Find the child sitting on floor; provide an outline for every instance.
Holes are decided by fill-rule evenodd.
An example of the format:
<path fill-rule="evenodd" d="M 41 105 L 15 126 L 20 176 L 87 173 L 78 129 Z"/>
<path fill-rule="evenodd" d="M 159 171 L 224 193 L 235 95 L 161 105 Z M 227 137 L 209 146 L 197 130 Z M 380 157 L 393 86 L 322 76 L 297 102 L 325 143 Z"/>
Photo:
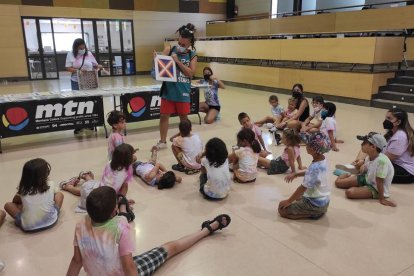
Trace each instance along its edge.
<path fill-rule="evenodd" d="M 232 152 L 229 156 L 229 163 L 232 163 L 233 167 L 232 167 L 234 174 L 234 182 L 245 183 L 255 182 L 257 175 L 257 166 L 259 154 L 261 150 L 258 142 L 255 138 L 254 132 L 249 128 L 242 128 L 237 135 L 237 146 L 233 146 Z"/>
<path fill-rule="evenodd" d="M 313 112 L 302 124 L 301 132 L 318 132 L 322 124 L 321 112 L 324 104 L 324 100 L 321 96 L 317 96 L 312 99 Z M 314 122 L 310 121 L 314 120 Z"/>
<path fill-rule="evenodd" d="M 37 158 L 26 162 L 22 170 L 22 174 L 17 193 L 11 202 L 6 203 L 4 207 L 7 213 L 15 219 L 15 225 L 25 232 L 33 232 L 48 229 L 54 226 L 57 222 L 64 197 L 61 192 L 57 192 L 53 182 L 48 179 L 51 169 L 50 164 L 42 158 Z"/>
<path fill-rule="evenodd" d="M 279 213 L 282 217 L 292 219 L 318 219 L 326 213 L 330 200 L 330 186 L 328 178 L 328 165 L 324 155 L 326 153 L 330 150 L 330 146 L 329 139 L 323 133 L 318 132 L 314 133 L 301 133 L 301 138 L 306 145 L 306 149 L 313 159 L 311 164 L 306 171 L 298 172 L 285 177 L 285 182 L 290 182 L 298 176 L 304 176 L 303 182 L 290 197 L 289 199 L 281 201 L 278 208 Z"/>
<path fill-rule="evenodd" d="M 336 110 L 336 106 L 335 104 L 330 102 L 326 102 L 325 104 L 324 102 L 324 107 L 321 113 L 321 117 L 323 121 L 321 126 L 320 131 L 329 137 L 333 151 L 339 151 L 336 144 L 339 143 L 344 142 L 341 140 L 337 140 L 336 135 L 336 128 L 337 128 L 335 116 Z"/>
<path fill-rule="evenodd" d="M 396 204 L 386 199 L 390 196 L 390 188 L 394 173 L 394 168 L 388 157 L 381 151 L 386 147 L 387 143 L 383 135 L 371 131 L 368 135 L 362 136 L 357 136 L 357 140 L 362 140 L 361 148 L 362 152 L 368 155 L 365 160 L 363 165 L 359 169 L 362 174 L 356 175 L 352 175 L 348 173 L 344 173 L 337 178 L 335 182 L 336 187 L 346 189 L 346 197 L 352 199 L 364 199 L 369 198 L 378 199 L 381 204 L 388 206 L 395 207 Z"/>
<path fill-rule="evenodd" d="M 206 143 L 205 150 L 196 160 L 201 163 L 200 187 L 199 191 L 206 199 L 213 200 L 220 200 L 226 198 L 230 190 L 231 180 L 228 161 L 228 152 L 225 144 L 220 138 L 212 138 Z"/>
<path fill-rule="evenodd" d="M 258 161 L 258 165 L 267 169 L 267 174 L 269 175 L 286 173 L 290 167 L 291 171 L 290 174 L 292 175 L 296 172 L 295 161 L 297 161 L 299 170 L 305 169 L 307 167 L 302 166 L 302 163 L 300 155 L 300 138 L 295 129 L 290 129 L 286 128 L 283 130 L 282 143 L 286 146 L 281 156 L 275 159 L 271 160 L 267 159 L 268 158 L 259 157 Z"/>
<path fill-rule="evenodd" d="M 264 125 L 265 123 L 268 128 L 272 128 L 273 126 L 278 124 L 281 122 L 283 115 L 284 110 L 282 106 L 279 105 L 278 101 L 278 97 L 275 95 L 271 95 L 269 98 L 269 103 L 271 106 L 271 110 L 272 116 L 268 116 L 258 121 L 254 124 L 260 127 Z"/>
<path fill-rule="evenodd" d="M 292 97 L 293 98 L 290 98 L 289 97 L 287 110 L 285 110 L 282 114 L 282 119 L 281 123 L 283 123 L 291 119 L 296 113 L 297 112 L 296 105 L 297 100 L 296 99 Z M 269 130 L 269 132 L 273 133 L 275 140 L 276 144 L 279 145 L 281 141 L 281 135 L 276 131 L 280 130 L 284 130 L 282 129 L 278 129 L 276 124 Z"/>
<path fill-rule="evenodd" d="M 125 210 L 125 206 L 122 204 L 117 205 L 117 197 L 115 191 L 108 187 L 99 187 L 90 193 L 87 199 L 87 208 L 88 214 L 76 225 L 74 241 L 73 240 L 74 252 L 66 275 L 78 275 L 83 266 L 88 275 L 136 275 L 145 276 L 151 275 L 166 261 L 172 257 L 189 248 L 199 241 L 218 230 L 225 228 L 230 224 L 231 218 L 227 215 L 220 215 L 211 221 L 208 220 L 202 223 L 202 229 L 194 233 L 174 241 L 167 242 L 161 246 L 134 257 L 132 255 L 135 251 L 135 242 L 132 235 L 130 226 L 122 216 L 116 216 L 118 210 Z"/>
<path fill-rule="evenodd" d="M 147 184 L 151 186 L 156 186 L 160 189 L 172 188 L 176 182 L 181 184 L 182 178 L 176 175 L 173 171 L 168 171 L 162 164 L 157 162 L 157 153 L 158 149 L 155 145 L 151 150 L 151 159 L 147 162 L 137 161 L 133 164 L 134 172 L 139 177 Z"/>
<path fill-rule="evenodd" d="M 191 121 L 187 120 L 182 120 L 179 124 L 179 129 L 180 133 L 172 137 L 173 141 L 172 150 L 175 157 L 179 164 L 172 165 L 172 169 L 177 171 L 184 172 L 188 175 L 198 173 L 200 170 L 201 166 L 196 160 L 197 155 L 201 153 L 203 149 L 203 145 L 199 136 L 199 135 L 192 133 L 192 126 Z"/>
<path fill-rule="evenodd" d="M 242 129 L 249 129 L 253 131 L 255 140 L 262 146 L 263 150 L 260 151 L 260 156 L 265 157 L 270 154 L 271 154 L 271 152 L 267 150 L 265 144 L 263 140 L 261 131 L 257 125 L 253 124 L 249 116 L 245 112 L 241 112 L 238 116 L 239 123 L 242 125 Z"/>

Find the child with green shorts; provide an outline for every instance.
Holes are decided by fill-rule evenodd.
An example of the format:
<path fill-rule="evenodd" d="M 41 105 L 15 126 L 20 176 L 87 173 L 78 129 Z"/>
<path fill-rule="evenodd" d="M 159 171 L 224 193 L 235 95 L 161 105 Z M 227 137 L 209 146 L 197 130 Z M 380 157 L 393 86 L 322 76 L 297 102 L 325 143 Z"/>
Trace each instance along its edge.
<path fill-rule="evenodd" d="M 386 147 L 387 143 L 383 135 L 371 131 L 368 135 L 362 136 L 357 136 L 357 139 L 363 141 L 361 145 L 361 149 L 363 153 L 367 154 L 363 165 L 356 169 L 359 169 L 360 173 L 359 175 L 343 174 L 338 177 L 335 182 L 336 187 L 346 189 L 346 197 L 352 199 L 365 199 L 369 198 L 378 199 L 381 204 L 388 206 L 395 207 L 395 204 L 387 199 L 390 195 L 390 188 L 394 173 L 394 169 L 392 163 L 386 155 L 381 152 Z"/>

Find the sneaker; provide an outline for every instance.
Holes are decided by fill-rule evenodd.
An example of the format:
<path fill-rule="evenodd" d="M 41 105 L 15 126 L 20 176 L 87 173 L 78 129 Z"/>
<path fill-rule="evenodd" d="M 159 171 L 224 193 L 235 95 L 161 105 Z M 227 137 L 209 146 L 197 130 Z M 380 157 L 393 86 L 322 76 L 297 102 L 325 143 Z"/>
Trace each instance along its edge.
<path fill-rule="evenodd" d="M 274 132 L 274 135 L 277 146 L 278 145 L 282 144 L 281 143 L 281 135 L 276 132 Z"/>
<path fill-rule="evenodd" d="M 155 146 L 157 149 L 158 150 L 167 148 L 167 144 L 168 143 L 159 141 Z"/>
<path fill-rule="evenodd" d="M 186 170 L 186 168 L 181 164 L 180 163 L 172 165 L 172 169 L 176 171 L 183 172 L 187 171 Z"/>
<path fill-rule="evenodd" d="M 269 129 L 271 129 L 275 127 L 272 123 L 266 123 L 264 126 Z"/>
<path fill-rule="evenodd" d="M 215 120 L 216 121 L 220 121 L 221 119 L 221 113 L 219 112 L 216 117 Z"/>
<path fill-rule="evenodd" d="M 343 164 L 337 164 L 335 167 L 336 169 L 343 170 L 343 171 L 348 172 L 352 174 L 359 174 L 359 172 L 355 166 L 351 164 L 347 164 L 341 165 Z"/>
<path fill-rule="evenodd" d="M 348 172 L 343 170 L 337 169 L 336 168 L 333 172 L 334 175 L 339 176 L 345 174 L 351 174 Z"/>

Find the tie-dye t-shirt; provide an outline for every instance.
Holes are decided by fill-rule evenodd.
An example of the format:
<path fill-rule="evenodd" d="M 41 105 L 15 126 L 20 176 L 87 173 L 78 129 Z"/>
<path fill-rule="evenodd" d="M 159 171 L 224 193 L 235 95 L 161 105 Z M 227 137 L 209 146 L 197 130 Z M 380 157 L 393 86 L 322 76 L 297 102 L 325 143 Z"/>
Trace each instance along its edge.
<path fill-rule="evenodd" d="M 117 146 L 122 144 L 125 143 L 125 139 L 123 135 L 119 133 L 115 132 L 114 132 L 112 133 L 111 133 L 108 139 L 108 160 L 111 160 L 114 151 Z"/>
<path fill-rule="evenodd" d="M 54 194 L 58 191 L 53 182 L 49 181 L 47 182 L 50 187 L 47 191 L 43 193 L 39 193 L 32 195 L 27 195 L 21 196 L 22 203 L 23 209 L 21 215 L 21 227 L 27 231 L 39 229 L 53 225 L 57 221 L 58 217 L 58 212 L 56 208 L 55 209 Z"/>
<path fill-rule="evenodd" d="M 312 204 L 320 207 L 324 206 L 329 203 L 330 199 L 330 187 L 328 177 L 328 173 L 327 168 L 328 168 L 326 159 L 316 162 L 312 162 L 305 174 L 302 186 L 307 188 L 303 196 L 308 199 L 309 199 Z"/>
<path fill-rule="evenodd" d="M 132 165 L 127 168 L 129 169 L 123 169 L 119 171 L 117 170 L 113 170 L 111 169 L 110 162 L 106 164 L 101 181 L 101 185 L 99 186 L 107 186 L 111 187 L 118 193 L 124 183 L 128 183 L 133 177 L 133 170 Z"/>
<path fill-rule="evenodd" d="M 132 254 L 135 250 L 135 243 L 128 223 L 125 217 L 121 216 L 116 216 L 104 223 L 93 223 L 88 215 L 86 215 L 83 220 L 76 225 L 74 241 L 74 246 L 78 247 L 81 253 L 83 266 L 87 274 L 87 275 L 112 276 L 124 275 L 124 273 L 120 257 Z"/>

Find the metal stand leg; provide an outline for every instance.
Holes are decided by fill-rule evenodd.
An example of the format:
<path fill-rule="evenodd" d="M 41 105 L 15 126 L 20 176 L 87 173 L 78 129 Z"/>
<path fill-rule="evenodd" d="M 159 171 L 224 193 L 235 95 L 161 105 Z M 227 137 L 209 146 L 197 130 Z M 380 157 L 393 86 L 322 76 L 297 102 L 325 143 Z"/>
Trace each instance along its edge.
<path fill-rule="evenodd" d="M 105 122 L 103 126 L 104 127 L 105 133 L 105 137 L 108 138 L 108 133 Z"/>
<path fill-rule="evenodd" d="M 201 117 L 199 113 L 197 113 L 199 120 L 199 125 L 201 125 Z"/>

